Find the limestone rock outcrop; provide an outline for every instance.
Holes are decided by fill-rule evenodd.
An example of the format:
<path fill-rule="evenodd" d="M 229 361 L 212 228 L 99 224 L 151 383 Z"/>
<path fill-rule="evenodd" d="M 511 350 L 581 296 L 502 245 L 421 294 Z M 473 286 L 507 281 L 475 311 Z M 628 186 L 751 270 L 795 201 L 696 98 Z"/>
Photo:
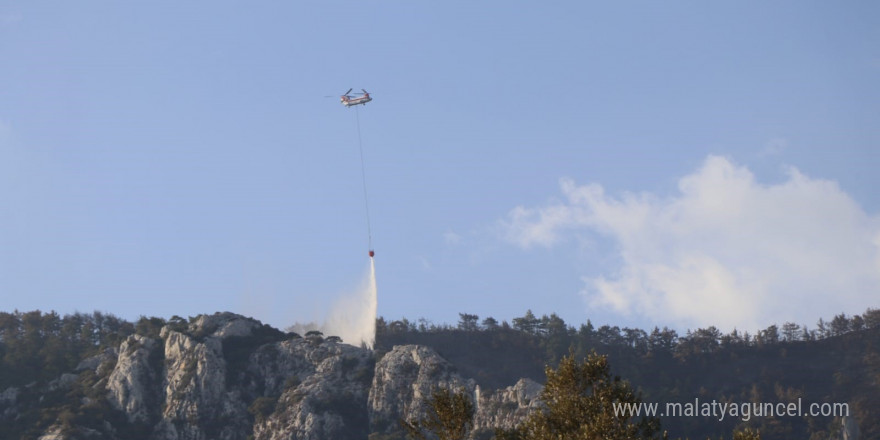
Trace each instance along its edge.
<path fill-rule="evenodd" d="M 37 437 L 49 440 L 88 439 L 189 440 L 280 440 L 365 439 L 375 432 L 390 439 L 400 436 L 400 419 L 414 420 L 424 416 L 425 402 L 438 387 L 469 393 L 475 403 L 475 432 L 514 426 L 538 405 L 539 385 L 527 379 L 500 391 L 481 390 L 474 380 L 461 376 L 454 366 L 430 348 L 413 345 L 397 346 L 380 357 L 370 350 L 341 343 L 338 338 L 313 334 L 305 338 L 271 328 L 255 320 L 228 312 L 189 319 L 172 318 L 164 327 L 142 334 L 131 334 L 118 345 L 79 362 L 74 371 L 64 373 L 48 383 L 0 391 L 0 422 L 11 423 L 22 413 L 22 405 L 41 405 L 40 393 L 61 398 L 80 396 L 68 401 L 58 421 L 42 429 Z"/>

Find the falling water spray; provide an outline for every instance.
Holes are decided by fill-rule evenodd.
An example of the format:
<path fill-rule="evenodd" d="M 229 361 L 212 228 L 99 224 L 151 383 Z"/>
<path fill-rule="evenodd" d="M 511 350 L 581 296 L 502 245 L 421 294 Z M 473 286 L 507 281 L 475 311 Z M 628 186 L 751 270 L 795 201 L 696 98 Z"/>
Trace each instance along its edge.
<path fill-rule="evenodd" d="M 375 342 L 375 324 L 378 302 L 374 260 L 371 256 L 369 270 L 361 284 L 354 292 L 339 299 L 334 305 L 321 329 L 325 336 L 338 336 L 346 343 L 358 346 L 364 345 L 371 350 Z"/>

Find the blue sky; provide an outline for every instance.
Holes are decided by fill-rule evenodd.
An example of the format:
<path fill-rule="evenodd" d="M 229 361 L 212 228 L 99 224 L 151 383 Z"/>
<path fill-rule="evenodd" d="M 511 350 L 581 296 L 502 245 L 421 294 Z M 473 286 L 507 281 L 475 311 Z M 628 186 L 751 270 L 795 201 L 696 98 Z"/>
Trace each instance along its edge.
<path fill-rule="evenodd" d="M 381 316 L 454 322 L 461 311 L 508 320 L 531 308 L 538 314 L 557 312 L 567 321 L 686 328 L 716 323 L 724 329 L 762 327 L 787 320 L 812 325 L 818 318 L 880 306 L 880 177 L 880 6 L 873 2 L 752 2 L 721 5 L 702 2 L 559 2 L 553 5 L 528 2 L 154 2 L 131 5 L 105 1 L 72 4 L 0 1 L 0 296 L 4 310 L 108 311 L 123 317 L 189 315 L 230 309 L 279 326 L 322 317 L 336 298 L 359 285 L 367 269 L 367 242 L 355 111 L 359 112 L 370 200 Z M 343 108 L 334 97 L 351 87 L 369 89 L 375 101 L 357 110 Z"/>

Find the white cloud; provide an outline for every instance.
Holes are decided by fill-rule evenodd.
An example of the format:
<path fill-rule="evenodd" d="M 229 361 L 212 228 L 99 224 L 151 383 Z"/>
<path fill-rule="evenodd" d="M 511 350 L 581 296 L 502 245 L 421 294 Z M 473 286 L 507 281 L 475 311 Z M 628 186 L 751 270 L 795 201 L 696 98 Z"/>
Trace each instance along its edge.
<path fill-rule="evenodd" d="M 773 138 L 765 143 L 764 148 L 760 151 L 758 155 L 762 157 L 767 156 L 777 155 L 781 154 L 784 150 L 788 148 L 788 140 L 784 138 Z"/>
<path fill-rule="evenodd" d="M 787 181 L 772 185 L 760 184 L 749 170 L 722 157 L 709 156 L 700 169 L 679 179 L 677 195 L 665 198 L 648 193 L 625 193 L 618 197 L 607 195 L 599 184 L 577 185 L 569 179 L 560 180 L 564 199 L 538 208 L 515 207 L 503 223 L 507 240 L 524 248 L 554 245 L 585 230 L 613 240 L 620 264 L 613 272 L 585 278 L 584 294 L 592 307 L 606 308 L 622 315 L 635 315 L 657 323 L 691 327 L 714 325 L 730 330 L 734 327 L 749 329 L 790 321 L 811 325 L 819 318 L 842 312 L 859 313 L 869 306 L 876 306 L 880 291 L 880 217 L 868 214 L 833 181 L 809 178 L 792 167 L 787 170 Z"/>
<path fill-rule="evenodd" d="M 462 237 L 458 234 L 451 230 L 447 230 L 443 235 L 443 237 L 445 244 L 455 246 L 453 245 L 458 245 L 461 241 Z"/>

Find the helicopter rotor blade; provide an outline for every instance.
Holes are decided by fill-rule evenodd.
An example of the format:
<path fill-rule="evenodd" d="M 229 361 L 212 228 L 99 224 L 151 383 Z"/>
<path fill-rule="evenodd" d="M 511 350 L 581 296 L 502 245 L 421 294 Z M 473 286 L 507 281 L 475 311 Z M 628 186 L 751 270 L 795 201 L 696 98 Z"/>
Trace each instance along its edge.
<path fill-rule="evenodd" d="M 353 89 L 354 88 L 350 88 L 347 92 L 344 93 L 344 95 L 348 95 Z"/>

